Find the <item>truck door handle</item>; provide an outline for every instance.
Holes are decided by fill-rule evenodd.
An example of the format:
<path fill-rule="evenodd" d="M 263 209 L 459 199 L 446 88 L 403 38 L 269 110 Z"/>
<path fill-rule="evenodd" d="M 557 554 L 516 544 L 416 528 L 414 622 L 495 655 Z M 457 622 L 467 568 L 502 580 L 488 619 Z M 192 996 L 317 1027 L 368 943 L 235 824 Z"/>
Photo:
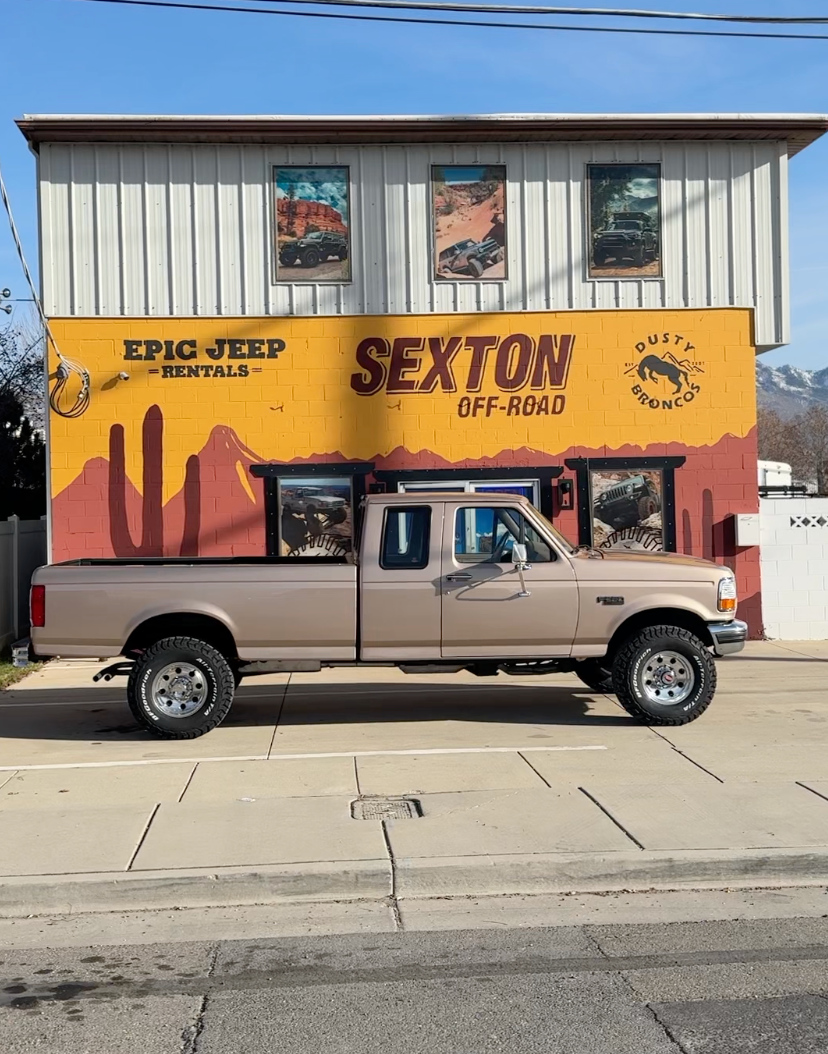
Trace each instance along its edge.
<path fill-rule="evenodd" d="M 448 581 L 464 581 L 472 579 L 472 574 L 467 572 L 458 572 L 445 575 Z"/>

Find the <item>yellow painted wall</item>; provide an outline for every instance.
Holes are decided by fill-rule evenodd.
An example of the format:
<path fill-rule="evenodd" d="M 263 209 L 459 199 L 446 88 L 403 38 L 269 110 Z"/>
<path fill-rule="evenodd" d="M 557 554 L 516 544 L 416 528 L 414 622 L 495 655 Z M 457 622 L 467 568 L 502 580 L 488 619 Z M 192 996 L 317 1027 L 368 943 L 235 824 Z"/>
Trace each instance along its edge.
<path fill-rule="evenodd" d="M 498 455 L 501 451 L 524 446 L 553 455 L 574 446 L 615 448 L 677 442 L 693 447 L 712 445 L 728 433 L 743 438 L 755 424 L 755 353 L 751 343 L 751 312 L 740 309 L 694 311 L 633 311 L 315 318 L 54 319 L 51 327 L 62 354 L 84 366 L 91 374 L 91 404 L 78 419 L 51 415 L 52 495 L 59 494 L 93 457 L 108 458 L 109 428 L 114 421 L 125 426 L 128 477 L 141 487 L 141 426 L 147 407 L 157 404 L 164 414 L 164 500 L 181 490 L 187 456 L 200 452 L 215 425 L 228 425 L 263 461 L 338 455 L 366 461 L 402 446 L 410 452 L 430 451 L 452 462 Z M 568 369 L 554 388 L 545 373 L 543 389 L 532 389 L 532 367 L 525 385 L 513 393 L 497 388 L 496 365 L 501 341 L 513 334 L 525 334 L 524 349 L 572 337 Z M 463 338 L 451 364 L 456 391 L 443 391 L 444 378 L 432 392 L 388 393 L 387 374 L 395 339 L 411 338 L 403 381 L 423 382 L 431 362 L 430 339 L 444 348 L 451 337 Z M 386 369 L 386 382 L 376 394 L 362 395 L 352 388 L 352 378 L 370 376 L 357 363 L 357 346 L 368 337 L 388 340 L 389 356 L 372 358 Z M 674 383 L 662 376 L 638 378 L 640 360 L 651 353 L 665 361 L 669 352 L 685 366 L 677 402 Z M 472 355 L 466 337 L 497 337 L 485 363 L 479 392 L 467 392 Z M 73 376 L 61 403 L 70 407 L 78 388 Z M 219 340 L 262 343 L 236 345 L 217 358 Z M 285 342 L 277 358 L 268 358 L 267 340 Z M 179 341 L 196 342 L 180 349 L 195 356 L 187 360 L 175 356 Z M 515 347 L 506 357 L 519 377 L 519 355 Z M 147 341 L 162 342 L 157 355 L 147 360 Z M 199 376 L 187 376 L 189 367 L 199 367 Z M 421 337 L 424 350 L 411 349 Z"/>

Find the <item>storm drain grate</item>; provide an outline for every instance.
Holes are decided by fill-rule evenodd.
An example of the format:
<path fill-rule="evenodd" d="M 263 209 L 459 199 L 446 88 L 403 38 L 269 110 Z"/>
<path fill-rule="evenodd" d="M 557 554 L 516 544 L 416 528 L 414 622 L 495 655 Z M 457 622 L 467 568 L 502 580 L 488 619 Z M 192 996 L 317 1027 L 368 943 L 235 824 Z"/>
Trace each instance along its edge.
<path fill-rule="evenodd" d="M 423 815 L 421 804 L 417 799 L 401 797 L 363 797 L 352 801 L 351 806 L 351 817 L 358 820 L 372 820 L 409 819 L 418 818 Z"/>

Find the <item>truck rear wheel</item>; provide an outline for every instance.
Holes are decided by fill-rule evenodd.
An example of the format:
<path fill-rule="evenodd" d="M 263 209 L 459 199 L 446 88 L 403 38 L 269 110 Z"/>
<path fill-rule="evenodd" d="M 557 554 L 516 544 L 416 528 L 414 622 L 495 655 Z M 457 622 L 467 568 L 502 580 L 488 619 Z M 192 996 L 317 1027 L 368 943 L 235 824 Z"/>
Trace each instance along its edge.
<path fill-rule="evenodd" d="M 202 735 L 219 725 L 227 715 L 233 702 L 235 684 L 233 671 L 226 658 L 217 649 L 203 641 L 188 637 L 169 637 L 156 642 L 136 661 L 130 673 L 127 690 L 129 708 L 138 723 L 154 734 L 166 739 L 191 739 Z"/>
<path fill-rule="evenodd" d="M 620 703 L 630 714 L 652 725 L 683 725 L 699 717 L 711 703 L 716 687 L 716 670 L 714 660 L 704 643 L 690 631 L 676 626 L 660 625 L 641 630 L 622 645 L 616 653 L 613 669 L 613 688 Z"/>

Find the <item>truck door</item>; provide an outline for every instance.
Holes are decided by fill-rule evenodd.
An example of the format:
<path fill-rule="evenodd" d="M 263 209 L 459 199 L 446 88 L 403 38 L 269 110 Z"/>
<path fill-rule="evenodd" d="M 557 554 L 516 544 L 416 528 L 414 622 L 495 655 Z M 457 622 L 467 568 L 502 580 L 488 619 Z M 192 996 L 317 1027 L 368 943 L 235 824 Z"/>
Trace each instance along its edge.
<path fill-rule="evenodd" d="M 518 506 L 493 501 L 491 506 L 465 505 L 461 501 L 445 503 L 441 586 L 442 602 L 442 657 L 527 658 L 559 657 L 570 655 L 578 617 L 578 590 L 571 562 L 543 536 Z M 523 571 L 527 595 L 523 596 L 518 572 L 511 562 L 511 548 L 516 541 L 526 545 L 530 569 Z"/>
<path fill-rule="evenodd" d="M 438 659 L 440 655 L 441 567 L 444 505 L 441 501 L 418 502 L 417 495 L 411 495 L 411 501 L 371 506 L 366 517 L 365 532 L 361 547 L 363 556 L 360 568 L 360 595 L 361 659 L 383 661 Z"/>

